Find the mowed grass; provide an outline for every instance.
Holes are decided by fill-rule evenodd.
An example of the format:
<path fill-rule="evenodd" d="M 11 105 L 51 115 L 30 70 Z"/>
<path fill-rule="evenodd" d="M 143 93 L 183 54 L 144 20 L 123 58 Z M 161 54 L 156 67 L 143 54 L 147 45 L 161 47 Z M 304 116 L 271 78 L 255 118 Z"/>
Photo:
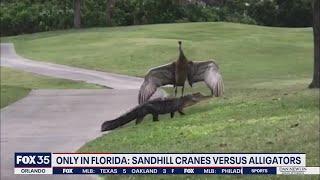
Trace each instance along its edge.
<path fill-rule="evenodd" d="M 33 89 L 76 89 L 83 88 L 87 89 L 96 88 L 101 88 L 96 85 L 73 81 L 62 79 L 58 79 L 39 75 L 31 73 L 15 70 L 8 68 L 1 67 L 1 108 L 6 106 L 20 99 L 25 96 Z"/>
<path fill-rule="evenodd" d="M 19 53 L 29 58 L 93 69 L 139 76 L 143 76 L 149 68 L 170 62 L 178 56 L 177 41 L 182 40 L 185 53 L 190 60 L 205 60 L 213 57 L 219 64 L 225 83 L 225 94 L 223 98 L 215 98 L 199 104 L 185 110 L 186 116 L 176 115 L 175 119 L 170 119 L 168 115 L 160 116 L 160 122 L 152 122 L 149 115 L 141 124 L 135 126 L 133 122 L 126 125 L 88 143 L 78 151 L 83 152 L 235 152 L 303 152 L 307 154 L 307 166 L 319 166 L 319 91 L 306 89 L 310 82 L 313 68 L 313 41 L 311 28 L 276 28 L 226 23 L 186 23 L 107 28 L 98 28 L 40 33 L 6 38 L 1 40 L 14 42 Z M 113 176 L 107 176 L 107 179 L 162 179 L 166 178 L 177 179 L 204 179 L 221 178 L 232 179 L 236 176 Z M 316 179 L 318 176 L 273 176 L 276 179 Z M 187 88 L 186 92 L 209 92 L 204 85 L 201 83 L 192 89 Z M 239 177 L 236 178 L 263 179 L 269 179 L 272 176 L 264 176 Z M 171 94 L 172 88 L 166 88 Z"/>
<path fill-rule="evenodd" d="M 29 88 L 25 88 L 12 86 L 1 85 L 1 108 L 2 108 L 26 96 L 30 91 L 30 89 Z"/>
<path fill-rule="evenodd" d="M 199 104 L 185 110 L 186 115 L 182 116 L 176 115 L 175 119 L 170 119 L 169 115 L 160 116 L 160 122 L 152 122 L 152 118 L 149 116 L 140 124 L 136 126 L 133 122 L 121 128 L 115 130 L 95 140 L 88 143 L 80 149 L 80 152 L 188 152 L 196 153 L 217 152 L 253 152 L 267 152 L 272 153 L 303 152 L 307 154 L 307 166 L 319 166 L 319 95 L 317 90 L 310 90 L 305 88 L 306 84 L 300 82 L 278 87 L 255 84 L 252 85 L 258 88 L 250 88 L 240 89 L 230 87 L 224 99 L 214 99 Z M 207 179 L 218 178 L 211 176 L 176 176 L 172 177 L 164 177 L 170 179 L 198 179 L 199 177 Z M 124 178 L 133 179 L 141 179 L 140 176 L 131 177 L 127 176 L 113 177 L 108 175 L 106 179 L 120 179 Z M 306 179 L 317 179 L 316 175 L 296 178 L 295 179 L 305 178 Z M 147 176 L 142 179 L 157 178 L 165 178 L 161 176 Z M 270 179 L 270 176 L 265 176 L 260 179 Z M 287 176 L 286 179 L 292 179 Z"/>
<path fill-rule="evenodd" d="M 312 52 L 313 44 L 311 28 L 275 28 L 229 23 L 182 23 L 180 24 L 171 24 L 136 26 L 108 28 L 94 28 L 79 30 L 75 30 L 48 32 L 17 36 L 6 38 L 2 38 L 2 41 L 9 41 L 14 42 L 18 53 L 26 57 L 38 60 L 53 62 L 86 68 L 119 73 L 138 76 L 144 76 L 149 68 L 166 63 L 170 62 L 178 57 L 178 40 L 182 40 L 185 53 L 188 58 L 192 60 L 205 60 L 214 57 L 221 67 L 225 80 L 260 80 L 260 78 L 265 78 L 270 79 L 288 77 L 310 77 L 312 66 Z"/>

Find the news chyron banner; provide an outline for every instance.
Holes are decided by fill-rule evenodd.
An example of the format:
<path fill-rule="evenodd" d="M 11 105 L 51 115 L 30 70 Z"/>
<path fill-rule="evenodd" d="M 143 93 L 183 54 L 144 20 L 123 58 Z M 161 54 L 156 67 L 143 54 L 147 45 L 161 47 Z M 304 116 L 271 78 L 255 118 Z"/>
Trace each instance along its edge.
<path fill-rule="evenodd" d="M 234 153 L 226 154 L 159 154 L 130 154 L 125 153 L 121 154 L 105 153 L 60 153 L 38 152 L 17 152 L 14 156 L 15 165 L 14 170 L 14 174 L 64 174 L 68 175 L 81 174 L 100 174 L 98 175 L 107 174 L 171 174 L 224 174 L 228 175 L 233 174 L 319 174 L 319 167 L 306 167 L 306 156 L 304 153 L 284 154 L 238 154 Z"/>

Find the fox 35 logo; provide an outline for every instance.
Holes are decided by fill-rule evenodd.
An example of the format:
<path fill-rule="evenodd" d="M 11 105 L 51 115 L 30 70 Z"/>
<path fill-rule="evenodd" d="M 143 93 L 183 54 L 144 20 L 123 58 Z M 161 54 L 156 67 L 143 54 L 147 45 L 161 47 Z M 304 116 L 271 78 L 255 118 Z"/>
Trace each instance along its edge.
<path fill-rule="evenodd" d="M 15 167 L 51 167 L 51 153 L 40 153 L 22 152 L 18 152 L 20 153 L 15 153 Z"/>

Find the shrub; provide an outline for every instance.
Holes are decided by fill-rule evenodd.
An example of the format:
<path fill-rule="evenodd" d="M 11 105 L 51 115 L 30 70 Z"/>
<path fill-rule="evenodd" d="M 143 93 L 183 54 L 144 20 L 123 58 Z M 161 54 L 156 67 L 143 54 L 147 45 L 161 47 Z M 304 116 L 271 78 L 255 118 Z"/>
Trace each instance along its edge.
<path fill-rule="evenodd" d="M 195 0 L 191 1 L 183 0 L 116 0 L 111 24 L 115 26 L 123 25 L 185 22 L 225 21 L 273 26 L 290 26 L 288 27 L 308 26 L 312 26 L 312 19 L 311 0 L 209 0 Z M 1 36 L 52 30 L 69 28 L 73 27 L 73 1 L 69 0 L 54 0 L 50 1 L 40 0 L 2 0 L 0 4 L 0 17 L 1 25 L 0 30 Z M 82 0 L 81 9 L 81 19 L 82 27 L 106 26 L 106 9 L 107 0 Z"/>

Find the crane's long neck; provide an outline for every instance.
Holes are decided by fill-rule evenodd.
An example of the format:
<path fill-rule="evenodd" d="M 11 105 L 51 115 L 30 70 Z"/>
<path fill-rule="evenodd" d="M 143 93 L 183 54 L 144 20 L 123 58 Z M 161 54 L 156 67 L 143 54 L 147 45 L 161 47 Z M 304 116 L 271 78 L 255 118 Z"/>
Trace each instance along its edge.
<path fill-rule="evenodd" d="M 182 49 L 181 42 L 179 42 L 179 56 L 178 61 L 183 62 L 183 61 L 187 61 L 187 59 L 184 54 Z"/>

